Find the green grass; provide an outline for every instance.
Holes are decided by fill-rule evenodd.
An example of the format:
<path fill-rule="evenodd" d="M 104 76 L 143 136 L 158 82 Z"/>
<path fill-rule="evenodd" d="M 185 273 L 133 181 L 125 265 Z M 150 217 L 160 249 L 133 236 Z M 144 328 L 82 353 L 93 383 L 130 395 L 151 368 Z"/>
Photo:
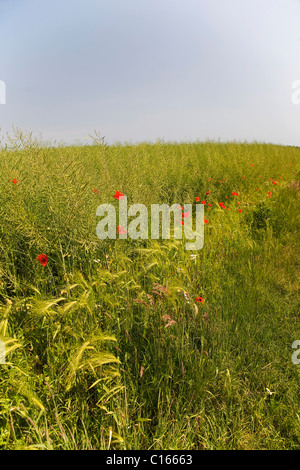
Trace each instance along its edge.
<path fill-rule="evenodd" d="M 19 148 L 0 151 L 0 337 L 6 346 L 6 363 L 0 365 L 0 449 L 300 449 L 300 405 L 299 400 L 300 366 L 292 363 L 292 342 L 300 338 L 299 315 L 299 192 L 300 148 L 257 143 L 143 143 L 135 145 L 106 145 L 103 139 L 96 139 L 93 146 L 61 147 L 44 147 L 21 135 Z M 197 252 L 186 251 L 184 240 L 99 240 L 96 235 L 96 208 L 101 203 L 119 204 L 113 199 L 116 189 L 126 194 L 129 204 L 194 203 L 196 196 L 205 201 L 205 246 Z M 48 264 L 44 267 L 35 259 L 41 252 L 48 255 Z M 203 303 L 194 301 L 201 295 Z"/>

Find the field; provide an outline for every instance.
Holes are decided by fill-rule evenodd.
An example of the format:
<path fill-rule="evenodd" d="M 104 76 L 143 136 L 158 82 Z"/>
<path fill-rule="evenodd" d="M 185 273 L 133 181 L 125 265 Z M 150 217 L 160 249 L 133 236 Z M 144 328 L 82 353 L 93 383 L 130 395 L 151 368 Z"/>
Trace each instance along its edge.
<path fill-rule="evenodd" d="M 300 449 L 300 364 L 292 344 L 300 338 L 299 307 L 299 232 L 300 148 L 258 143 L 214 142 L 174 143 L 106 144 L 103 138 L 95 137 L 92 145 L 47 147 L 21 134 L 14 142 L 14 148 L 0 150 L 0 238 L 0 338 L 5 345 L 6 357 L 0 367 L 0 449 L 168 449 L 204 450 L 209 449 Z M 186 251 L 184 240 L 165 239 L 153 240 L 112 239 L 100 240 L 96 235 L 98 204 L 109 203 L 117 207 L 116 190 L 126 195 L 130 204 L 204 204 L 205 236 L 203 249 L 196 251 Z"/>

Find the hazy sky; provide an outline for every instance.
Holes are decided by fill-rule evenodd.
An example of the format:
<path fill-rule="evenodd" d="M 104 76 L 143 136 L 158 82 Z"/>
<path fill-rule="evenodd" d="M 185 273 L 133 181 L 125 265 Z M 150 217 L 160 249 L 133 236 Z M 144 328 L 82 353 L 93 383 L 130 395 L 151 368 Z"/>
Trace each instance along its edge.
<path fill-rule="evenodd" d="M 96 129 L 109 143 L 122 142 L 154 141 L 159 138 L 168 141 L 191 141 L 207 139 L 261 141 L 300 146 L 300 105 L 292 102 L 292 83 L 300 79 L 300 1 L 296 0 L 0 0 L 0 79 L 6 83 L 6 104 L 0 104 L 0 126 L 2 134 L 14 125 L 37 135 L 41 132 L 45 139 L 58 139 L 67 143 L 88 142 L 84 139 Z"/>

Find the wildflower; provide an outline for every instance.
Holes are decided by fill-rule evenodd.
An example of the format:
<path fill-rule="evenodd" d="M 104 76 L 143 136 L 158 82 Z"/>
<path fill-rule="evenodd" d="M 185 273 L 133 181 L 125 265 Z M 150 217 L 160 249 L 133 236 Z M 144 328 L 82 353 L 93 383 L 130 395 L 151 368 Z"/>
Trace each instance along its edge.
<path fill-rule="evenodd" d="M 18 181 L 15 177 L 14 179 L 10 181 L 14 184 L 18 184 Z"/>
<path fill-rule="evenodd" d="M 211 205 L 212 204 L 208 203 L 208 206 L 211 207 Z"/>
<path fill-rule="evenodd" d="M 204 200 L 200 203 L 205 205 L 206 203 L 206 201 Z"/>
<path fill-rule="evenodd" d="M 210 191 L 208 191 L 204 194 L 209 195 L 210 195 Z"/>
<path fill-rule="evenodd" d="M 267 196 L 270 197 L 271 197 L 271 191 L 269 191 L 268 193 L 267 191 Z"/>
<path fill-rule="evenodd" d="M 239 194 L 235 192 L 232 192 L 232 195 L 235 196 L 239 196 Z"/>
<path fill-rule="evenodd" d="M 244 179 L 244 176 L 242 176 L 242 179 Z"/>
<path fill-rule="evenodd" d="M 253 168 L 254 164 L 254 163 L 252 163 L 251 165 Z"/>
<path fill-rule="evenodd" d="M 48 256 L 44 254 L 39 254 L 41 255 L 38 255 L 36 259 L 37 259 L 42 266 L 46 266 L 48 261 Z"/>
<path fill-rule="evenodd" d="M 179 221 L 179 219 L 176 219 L 177 223 L 178 222 L 182 225 L 184 225 L 184 221 Z"/>
<path fill-rule="evenodd" d="M 118 191 L 116 191 L 115 195 L 113 197 L 116 199 L 122 199 L 124 198 L 124 194 Z"/>
<path fill-rule="evenodd" d="M 188 303 L 190 303 L 190 297 L 188 293 L 189 292 L 184 292 L 184 296 Z"/>
<path fill-rule="evenodd" d="M 175 320 L 171 319 L 169 321 L 168 319 L 168 323 L 165 325 L 165 329 L 166 328 L 170 326 L 172 326 L 172 325 L 177 323 Z"/>
<path fill-rule="evenodd" d="M 200 200 L 200 197 L 196 197 L 195 200 L 197 202 L 201 201 Z"/>
<path fill-rule="evenodd" d="M 242 209 L 238 209 L 239 212 L 242 213 Z"/>
<path fill-rule="evenodd" d="M 203 298 L 199 296 L 200 297 L 198 297 L 194 300 L 197 302 L 203 303 Z"/>
<path fill-rule="evenodd" d="M 190 259 L 193 260 L 195 260 L 196 259 L 198 255 L 196 254 L 192 254 L 191 256 L 190 254 Z"/>
<path fill-rule="evenodd" d="M 204 219 L 204 223 L 207 224 L 210 222 L 206 219 Z"/>
<path fill-rule="evenodd" d="M 126 229 L 125 231 L 123 226 L 117 226 L 117 232 L 120 234 L 126 234 Z"/>
<path fill-rule="evenodd" d="M 99 194 L 99 192 L 95 187 L 93 190 L 94 193 Z"/>

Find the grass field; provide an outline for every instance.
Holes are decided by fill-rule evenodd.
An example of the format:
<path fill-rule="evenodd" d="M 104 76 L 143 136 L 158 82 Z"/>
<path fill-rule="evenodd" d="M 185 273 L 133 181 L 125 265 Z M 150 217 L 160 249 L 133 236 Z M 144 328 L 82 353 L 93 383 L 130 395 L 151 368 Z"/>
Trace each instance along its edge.
<path fill-rule="evenodd" d="M 14 143 L 15 149 L 0 151 L 0 339 L 5 343 L 6 357 L 0 367 L 0 449 L 9 449 L 300 449 L 300 365 L 292 363 L 292 342 L 300 339 L 299 304 L 299 192 L 300 148 L 254 143 L 153 143 L 106 145 L 104 139 L 94 139 L 93 145 L 45 147 L 24 136 Z M 96 208 L 103 203 L 119 204 L 113 196 L 117 190 L 127 195 L 128 204 L 179 203 L 205 204 L 205 246 L 199 251 L 187 251 L 183 240 L 100 240 L 96 235 Z"/>

